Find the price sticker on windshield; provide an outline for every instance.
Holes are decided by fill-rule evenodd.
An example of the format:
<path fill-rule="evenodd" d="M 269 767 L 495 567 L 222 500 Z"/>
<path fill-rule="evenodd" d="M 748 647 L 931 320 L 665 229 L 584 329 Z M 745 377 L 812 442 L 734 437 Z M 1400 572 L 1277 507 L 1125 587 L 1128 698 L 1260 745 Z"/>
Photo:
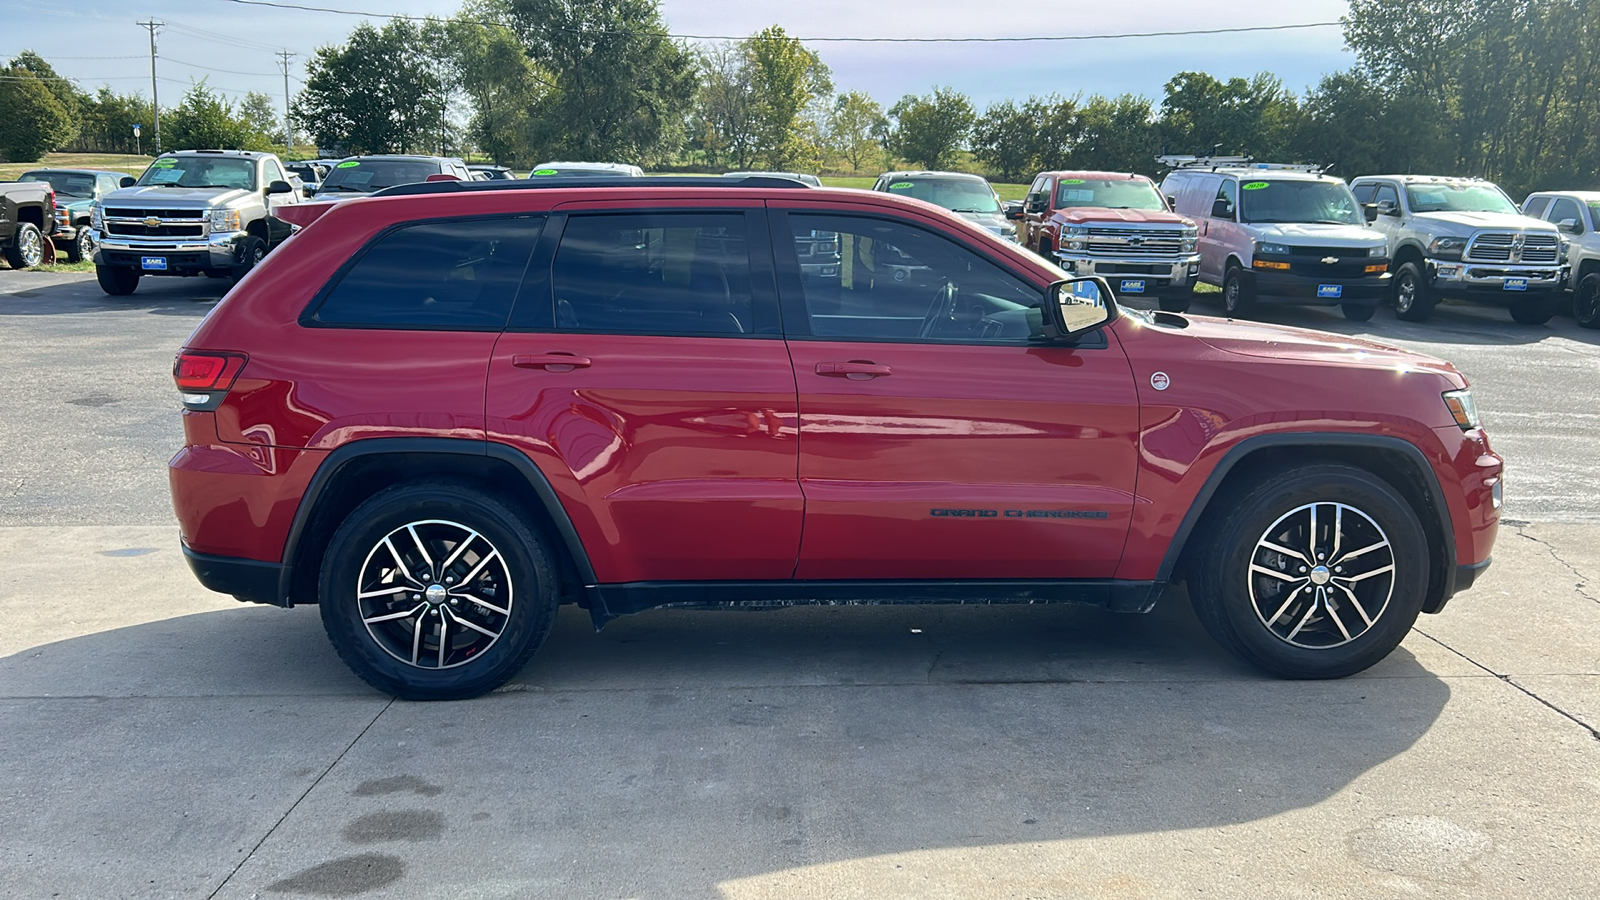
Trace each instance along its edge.
<path fill-rule="evenodd" d="M 359 161 L 351 160 L 341 162 L 336 165 L 336 168 L 350 168 L 359 166 Z"/>
<path fill-rule="evenodd" d="M 1085 183 L 1085 179 L 1073 178 L 1063 179 L 1060 182 L 1061 184 L 1076 185 Z"/>
<path fill-rule="evenodd" d="M 1242 185 L 1242 190 L 1258 190 L 1267 188 L 1270 184 L 1266 182 L 1253 182 Z"/>
<path fill-rule="evenodd" d="M 534 176 L 549 176 L 558 175 L 558 170 L 547 168 L 535 170 L 531 173 Z"/>
<path fill-rule="evenodd" d="M 899 190 L 910 189 L 915 186 L 913 182 L 895 182 L 888 186 L 890 190 Z"/>

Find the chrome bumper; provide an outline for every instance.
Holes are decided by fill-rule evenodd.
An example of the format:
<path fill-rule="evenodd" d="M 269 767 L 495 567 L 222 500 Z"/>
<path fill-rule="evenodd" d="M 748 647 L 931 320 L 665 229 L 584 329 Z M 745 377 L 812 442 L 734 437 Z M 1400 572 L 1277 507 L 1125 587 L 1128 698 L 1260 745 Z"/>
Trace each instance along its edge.
<path fill-rule="evenodd" d="M 1152 260 L 1148 258 L 1121 258 L 1085 255 L 1080 252 L 1058 251 L 1053 254 L 1058 264 L 1068 272 L 1084 276 L 1097 275 L 1106 279 L 1141 278 L 1163 282 L 1172 286 L 1188 286 L 1197 278 L 1201 256 L 1195 254 L 1181 257 Z"/>
<path fill-rule="evenodd" d="M 1441 291 L 1486 291 L 1515 293 L 1520 290 L 1539 291 L 1559 290 L 1567 280 L 1567 269 L 1563 266 L 1528 266 L 1513 264 L 1483 263 L 1428 259 L 1427 266 L 1434 288 Z M 1523 288 L 1507 287 L 1507 283 L 1521 280 Z"/>
<path fill-rule="evenodd" d="M 108 235 L 100 232 L 92 232 L 96 245 L 96 262 L 100 263 L 99 254 L 100 250 L 128 252 L 151 255 L 204 253 L 208 254 L 209 266 L 218 269 L 229 268 L 238 264 L 238 248 L 247 236 L 247 231 L 212 233 L 208 238 L 166 239 L 150 240 Z"/>

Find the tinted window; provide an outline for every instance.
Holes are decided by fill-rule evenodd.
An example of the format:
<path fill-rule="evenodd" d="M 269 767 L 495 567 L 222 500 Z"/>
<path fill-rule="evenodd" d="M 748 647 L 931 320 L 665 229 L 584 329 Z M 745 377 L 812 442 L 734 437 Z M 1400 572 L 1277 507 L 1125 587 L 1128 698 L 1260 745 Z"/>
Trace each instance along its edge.
<path fill-rule="evenodd" d="M 1570 198 L 1560 198 L 1555 200 L 1547 219 L 1553 223 L 1560 223 L 1568 219 L 1572 219 L 1581 226 L 1584 222 L 1578 203 Z"/>
<path fill-rule="evenodd" d="M 1371 182 L 1352 186 L 1352 192 L 1359 202 L 1363 204 L 1374 202 L 1373 198 L 1377 185 Z"/>
<path fill-rule="evenodd" d="M 1237 212 L 1237 188 L 1233 180 L 1224 178 L 1221 182 L 1215 199 L 1228 201 L 1228 209 Z M 1234 215 L 1231 211 L 1225 218 L 1233 219 Z M 1215 203 L 1212 208 L 1215 209 Z"/>
<path fill-rule="evenodd" d="M 774 316 L 762 314 L 753 299 L 746 216 L 742 213 L 649 213 L 639 214 L 577 216 L 569 218 L 553 263 L 552 277 L 557 329 L 607 333 L 710 335 L 771 334 L 780 330 Z"/>
<path fill-rule="evenodd" d="M 360 257 L 322 302 L 314 319 L 329 324 L 380 327 L 460 329 L 499 329 L 504 325 L 543 219 L 517 218 L 441 222 L 412 225 L 385 234 Z"/>
<path fill-rule="evenodd" d="M 928 178 L 908 177 L 890 181 L 884 188 L 887 192 L 926 201 L 956 212 L 999 213 L 999 205 L 992 189 L 987 182 L 974 179 Z"/>
<path fill-rule="evenodd" d="M 1546 197 L 1535 197 L 1525 201 L 1523 210 L 1524 214 L 1536 218 L 1542 218 L 1545 211 L 1548 207 L 1552 198 Z"/>
<path fill-rule="evenodd" d="M 1399 195 L 1397 190 L 1393 185 L 1383 184 L 1378 189 L 1376 193 L 1374 202 L 1379 204 L 1388 203 L 1391 208 L 1399 209 Z"/>
<path fill-rule="evenodd" d="M 820 235 L 836 236 L 840 264 L 835 275 L 831 268 L 802 269 L 802 293 L 811 334 L 816 337 L 874 340 L 927 340 L 947 342 L 1025 342 L 1038 329 L 1042 292 L 954 241 L 906 223 L 846 216 L 791 214 L 787 217 L 797 245 Z"/>
<path fill-rule="evenodd" d="M 347 160 L 337 163 L 320 186 L 319 191 L 333 191 L 372 192 L 397 185 L 427 181 L 427 177 L 440 172 L 440 164 L 426 160 L 383 159 L 364 158 Z"/>
<path fill-rule="evenodd" d="M 37 171 L 26 173 L 19 177 L 19 182 L 48 182 L 59 197 L 89 198 L 93 197 L 95 175 L 55 171 Z"/>

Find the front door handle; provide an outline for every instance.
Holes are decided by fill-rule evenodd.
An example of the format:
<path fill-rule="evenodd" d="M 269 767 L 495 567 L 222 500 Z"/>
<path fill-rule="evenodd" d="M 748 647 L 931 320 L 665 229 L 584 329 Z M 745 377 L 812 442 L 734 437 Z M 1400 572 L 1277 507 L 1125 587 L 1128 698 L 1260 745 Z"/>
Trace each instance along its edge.
<path fill-rule="evenodd" d="M 844 377 L 854 380 L 867 380 L 892 374 L 891 366 L 875 364 L 869 361 L 854 360 L 846 362 L 818 362 L 815 367 L 815 374 L 834 377 Z"/>
<path fill-rule="evenodd" d="M 567 372 L 592 365 L 589 357 L 582 357 L 560 351 L 542 354 L 518 354 L 513 356 L 512 363 L 515 368 L 541 368 L 553 372 Z"/>

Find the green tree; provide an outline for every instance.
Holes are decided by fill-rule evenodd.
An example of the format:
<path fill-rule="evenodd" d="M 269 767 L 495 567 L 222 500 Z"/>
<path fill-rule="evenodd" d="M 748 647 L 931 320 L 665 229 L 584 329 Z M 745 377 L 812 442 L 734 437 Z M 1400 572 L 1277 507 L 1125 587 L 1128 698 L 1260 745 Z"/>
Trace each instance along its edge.
<path fill-rule="evenodd" d="M 163 124 L 163 150 L 224 149 L 267 150 L 270 145 L 265 135 L 253 131 L 249 124 L 235 109 L 232 103 L 213 90 L 202 80 L 193 83 L 178 106 L 171 111 Z"/>
<path fill-rule="evenodd" d="M 68 114 L 51 90 L 32 72 L 23 68 L 9 67 L 0 71 L 0 152 L 8 162 L 35 162 L 70 139 L 75 130 Z"/>
<path fill-rule="evenodd" d="M 248 92 L 237 108 L 238 117 L 259 144 L 288 144 L 288 137 L 280 125 L 278 109 L 273 98 L 267 94 L 256 92 Z"/>
<path fill-rule="evenodd" d="M 1225 82 L 1201 72 L 1181 72 L 1166 83 L 1162 111 L 1164 142 L 1169 152 L 1204 154 L 1213 153 L 1250 155 L 1260 159 L 1277 161 L 1289 151 L 1298 113 L 1296 99 L 1275 76 L 1263 72 L 1250 79 L 1232 78 Z"/>
<path fill-rule="evenodd" d="M 529 146 L 530 111 L 539 105 L 550 84 L 545 74 L 531 60 L 514 32 L 505 26 L 482 24 L 498 12 L 481 4 L 469 4 L 453 19 L 445 23 L 447 54 L 454 82 L 465 95 L 472 111 L 466 130 L 472 142 L 498 164 L 526 167 L 536 162 Z"/>
<path fill-rule="evenodd" d="M 724 42 L 702 49 L 697 56 L 700 83 L 691 120 L 689 145 L 701 153 L 706 164 L 714 168 L 748 169 L 753 166 L 758 143 L 758 111 L 748 58 L 741 43 Z"/>
<path fill-rule="evenodd" d="M 888 128 L 888 122 L 881 104 L 863 92 L 853 91 L 837 96 L 827 116 L 825 131 L 828 148 L 847 164 L 852 173 L 860 172 L 866 164 L 882 153 L 882 139 Z"/>
<path fill-rule="evenodd" d="M 1004 182 L 1019 182 L 1032 174 L 1035 164 L 1039 125 L 1026 111 L 1010 99 L 990 105 L 976 121 L 972 133 L 972 151 L 977 158 L 988 165 Z"/>
<path fill-rule="evenodd" d="M 1377 172 L 1449 171 L 1454 165 L 1453 145 L 1444 127 L 1446 119 L 1435 98 L 1419 91 L 1385 89 L 1360 70 L 1327 75 L 1303 101 L 1303 117 L 1296 135 L 1299 157 L 1327 164 L 1332 171 L 1346 178 Z"/>
<path fill-rule="evenodd" d="M 1078 113 L 1081 131 L 1070 157 L 1071 165 L 1076 168 L 1106 171 L 1154 174 L 1161 143 L 1160 126 L 1156 119 L 1154 107 L 1150 99 L 1130 94 L 1126 94 L 1113 98 L 1096 95 L 1079 106 Z"/>
<path fill-rule="evenodd" d="M 435 49 L 445 43 L 444 28 L 431 22 L 420 25 L 397 18 L 380 30 L 364 22 L 356 27 L 343 45 L 320 47 L 308 63 L 306 85 L 294 103 L 295 120 L 323 149 L 343 148 L 353 153 L 377 153 L 427 151 L 437 148 L 442 136 L 447 105 L 444 64 Z"/>
<path fill-rule="evenodd" d="M 969 99 L 950 88 L 938 88 L 929 96 L 906 95 L 888 111 L 895 123 L 888 136 L 888 148 L 897 156 L 928 169 L 938 169 L 952 162 L 972 131 L 975 115 Z"/>
<path fill-rule="evenodd" d="M 31 50 L 24 50 L 10 61 L 10 68 L 24 70 L 34 75 L 42 85 L 56 98 L 67 118 L 69 125 L 52 149 L 59 149 L 71 146 L 78 136 L 83 118 L 83 105 L 90 98 L 70 80 L 60 76 L 43 57 Z"/>
<path fill-rule="evenodd" d="M 809 50 L 798 40 L 787 36 L 780 26 L 772 26 L 741 43 L 750 75 L 754 131 L 760 159 L 767 166 L 781 170 L 794 168 L 801 162 L 816 165 L 819 150 L 814 141 L 807 139 L 809 129 L 801 117 L 820 100 L 831 95 L 833 90 L 829 69 L 816 54 Z"/>
<path fill-rule="evenodd" d="M 102 86 L 84 105 L 84 117 L 79 142 L 83 150 L 95 152 L 132 153 L 137 149 L 144 149 L 142 142 L 136 141 L 132 133 L 132 125 L 141 125 L 147 133 L 153 124 L 152 107 L 148 100 L 137 94 L 118 95 L 108 87 Z"/>
<path fill-rule="evenodd" d="M 694 96 L 696 68 L 691 50 L 667 37 L 657 0 L 503 0 L 507 17 L 534 63 L 549 75 L 551 86 L 530 113 L 530 144 L 541 154 L 577 159 L 651 164 L 672 156 L 681 143 Z"/>

